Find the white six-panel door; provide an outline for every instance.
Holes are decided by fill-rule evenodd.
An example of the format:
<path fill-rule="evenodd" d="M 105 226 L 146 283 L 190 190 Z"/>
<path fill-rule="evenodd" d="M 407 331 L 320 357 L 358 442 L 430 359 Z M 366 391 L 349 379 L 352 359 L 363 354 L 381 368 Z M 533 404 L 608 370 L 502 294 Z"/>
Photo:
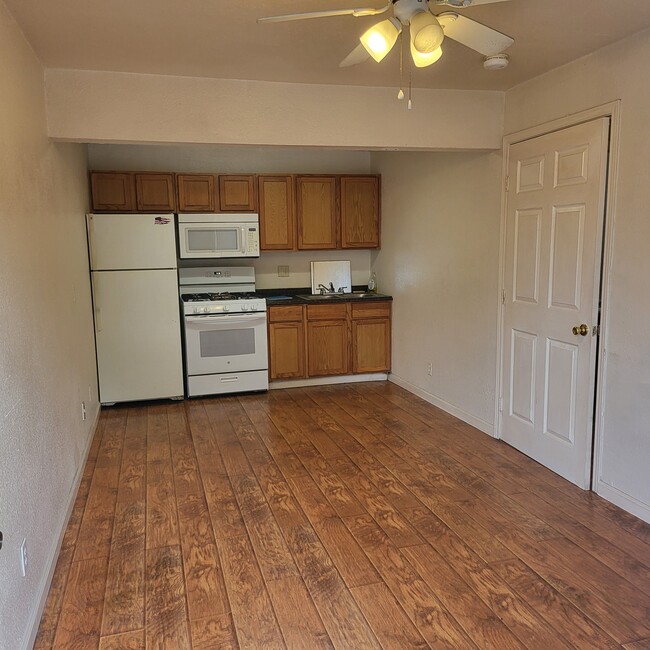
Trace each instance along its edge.
<path fill-rule="evenodd" d="M 503 320 L 501 430 L 502 439 L 579 486 L 588 489 L 590 481 L 596 358 L 600 267 L 609 125 L 608 118 L 602 118 L 509 146 Z"/>

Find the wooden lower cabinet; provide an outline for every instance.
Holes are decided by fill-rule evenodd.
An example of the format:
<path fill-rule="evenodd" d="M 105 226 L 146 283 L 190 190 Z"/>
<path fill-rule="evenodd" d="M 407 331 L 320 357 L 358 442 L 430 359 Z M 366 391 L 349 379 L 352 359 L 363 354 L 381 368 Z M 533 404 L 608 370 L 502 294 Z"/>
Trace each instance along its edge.
<path fill-rule="evenodd" d="M 391 325 L 389 317 L 379 319 L 352 320 L 352 373 L 361 373 L 384 372 L 390 370 L 390 359 L 391 343 L 390 339 Z"/>
<path fill-rule="evenodd" d="M 353 303 L 351 307 L 352 341 L 352 373 L 389 372 L 391 367 L 391 313 L 392 303 L 388 301 Z"/>
<path fill-rule="evenodd" d="M 306 377 L 306 362 L 304 312 L 302 306 L 278 306 L 269 308 L 268 342 L 269 346 L 269 376 L 271 380 L 301 378 Z"/>
<path fill-rule="evenodd" d="M 333 305 L 279 306 L 269 308 L 269 338 L 270 380 L 343 375 L 353 373 L 389 372 L 391 367 L 391 301 L 378 301 L 377 302 L 347 303 Z"/>
<path fill-rule="evenodd" d="M 309 377 L 347 374 L 349 370 L 349 350 L 348 327 L 346 319 L 336 321 L 307 321 L 308 373 Z"/>

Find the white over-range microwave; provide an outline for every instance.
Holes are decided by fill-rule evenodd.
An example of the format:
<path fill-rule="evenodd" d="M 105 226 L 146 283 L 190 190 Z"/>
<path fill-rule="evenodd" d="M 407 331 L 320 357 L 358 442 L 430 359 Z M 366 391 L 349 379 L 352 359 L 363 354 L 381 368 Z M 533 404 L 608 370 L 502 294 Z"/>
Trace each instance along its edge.
<path fill-rule="evenodd" d="M 260 252 L 259 237 L 259 215 L 250 213 L 222 214 L 178 214 L 178 221 L 180 258 L 218 258 L 259 257 Z"/>

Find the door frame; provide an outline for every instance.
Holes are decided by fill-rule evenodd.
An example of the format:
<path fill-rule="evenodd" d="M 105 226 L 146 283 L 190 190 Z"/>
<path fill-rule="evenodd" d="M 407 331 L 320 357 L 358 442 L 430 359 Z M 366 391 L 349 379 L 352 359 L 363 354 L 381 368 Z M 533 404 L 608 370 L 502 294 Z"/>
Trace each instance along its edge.
<path fill-rule="evenodd" d="M 616 100 L 605 104 L 506 135 L 503 139 L 502 193 L 501 208 L 498 289 L 496 384 L 494 427 L 494 437 L 501 440 L 503 422 L 501 409 L 503 400 L 503 335 L 506 247 L 506 235 L 507 199 L 506 186 L 509 163 L 509 147 L 514 144 L 600 118 L 610 117 L 610 137 L 607 169 L 603 232 L 599 294 L 601 306 L 599 340 L 596 363 L 594 421 L 590 490 L 598 491 L 599 479 L 602 460 L 602 443 L 606 386 L 608 316 L 615 216 L 620 138 L 620 124 L 621 100 Z"/>

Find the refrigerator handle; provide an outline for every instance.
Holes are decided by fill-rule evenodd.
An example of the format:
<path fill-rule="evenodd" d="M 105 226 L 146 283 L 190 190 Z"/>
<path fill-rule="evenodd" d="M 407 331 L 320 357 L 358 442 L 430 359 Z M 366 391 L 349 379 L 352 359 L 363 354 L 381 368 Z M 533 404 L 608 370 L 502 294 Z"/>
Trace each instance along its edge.
<path fill-rule="evenodd" d="M 96 308 L 95 311 L 95 322 L 96 332 L 98 333 L 102 331 L 102 329 L 101 308 Z"/>
<path fill-rule="evenodd" d="M 94 222 L 93 215 L 89 215 L 88 219 L 89 243 L 90 262 L 91 270 L 94 266 L 95 253 L 94 234 Z"/>

